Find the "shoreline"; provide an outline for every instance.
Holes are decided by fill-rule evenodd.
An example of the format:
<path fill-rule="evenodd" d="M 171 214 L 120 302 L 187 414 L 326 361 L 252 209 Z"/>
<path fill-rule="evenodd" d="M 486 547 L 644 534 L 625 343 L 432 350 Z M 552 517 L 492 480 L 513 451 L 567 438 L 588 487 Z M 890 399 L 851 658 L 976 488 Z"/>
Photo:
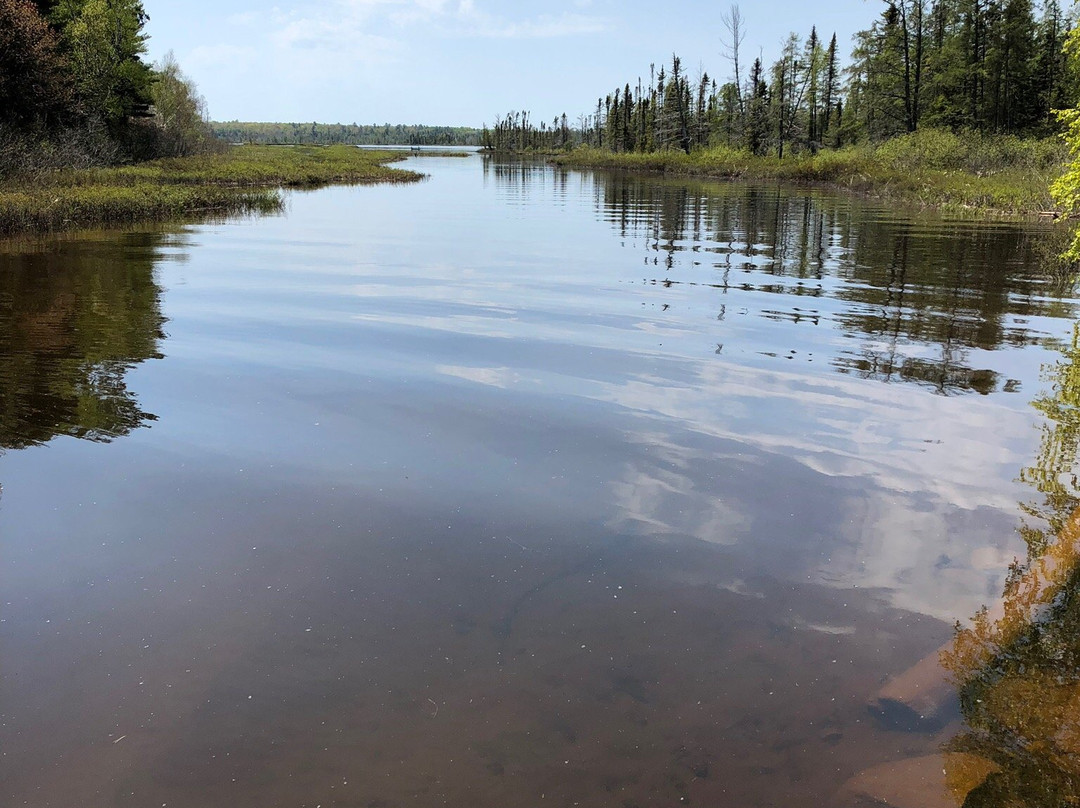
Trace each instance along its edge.
<path fill-rule="evenodd" d="M 892 164 L 875 151 L 855 148 L 820 152 L 812 156 L 800 156 L 783 160 L 773 157 L 759 157 L 721 147 L 687 155 L 681 152 L 635 153 L 614 153 L 588 147 L 556 155 L 538 155 L 563 168 L 616 170 L 658 176 L 712 180 L 739 180 L 776 182 L 795 186 L 836 190 L 876 199 L 890 200 L 941 213 L 991 218 L 996 217 L 1050 220 L 1061 217 L 1050 197 L 1048 186 L 1064 169 L 1064 165 L 1038 167 L 1008 166 L 996 171 L 982 173 L 961 168 L 943 169 L 916 164 L 905 167 Z"/>
<path fill-rule="evenodd" d="M 19 176 L 0 183 L 0 238 L 40 235 L 71 230 L 127 226 L 141 222 L 161 221 L 205 214 L 225 215 L 278 212 L 283 208 L 282 189 L 309 188 L 333 184 L 405 183 L 421 180 L 424 175 L 388 166 L 409 155 L 386 151 L 364 150 L 349 146 L 231 146 L 219 153 L 180 158 L 167 158 L 125 166 L 59 171 Z"/>

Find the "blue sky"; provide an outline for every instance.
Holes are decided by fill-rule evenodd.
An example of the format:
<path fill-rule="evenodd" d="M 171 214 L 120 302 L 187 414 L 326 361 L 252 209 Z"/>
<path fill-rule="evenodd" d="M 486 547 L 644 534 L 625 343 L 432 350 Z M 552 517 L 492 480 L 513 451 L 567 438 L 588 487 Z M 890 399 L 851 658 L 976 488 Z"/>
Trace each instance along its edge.
<path fill-rule="evenodd" d="M 156 60 L 170 49 L 207 99 L 211 116 L 218 120 L 421 123 L 477 126 L 511 110 L 530 109 L 534 120 L 549 119 L 564 111 L 573 119 L 595 107 L 596 98 L 639 76 L 647 79 L 650 63 L 668 62 L 676 51 L 693 77 L 701 67 L 722 81 L 731 75 L 731 63 L 721 54 L 725 31 L 720 18 L 731 3 L 700 0 L 547 0 L 543 4 L 502 0 L 283 0 L 274 6 L 247 0 L 143 0 L 149 15 L 149 56 Z M 742 51 L 746 65 L 761 52 L 767 62 L 776 57 L 780 42 L 791 30 L 805 37 L 814 23 L 825 40 L 835 30 L 842 55 L 848 55 L 852 33 L 867 26 L 883 4 L 869 0 L 836 0 L 830 3 L 780 0 L 767 3 L 740 3 L 747 30 Z"/>

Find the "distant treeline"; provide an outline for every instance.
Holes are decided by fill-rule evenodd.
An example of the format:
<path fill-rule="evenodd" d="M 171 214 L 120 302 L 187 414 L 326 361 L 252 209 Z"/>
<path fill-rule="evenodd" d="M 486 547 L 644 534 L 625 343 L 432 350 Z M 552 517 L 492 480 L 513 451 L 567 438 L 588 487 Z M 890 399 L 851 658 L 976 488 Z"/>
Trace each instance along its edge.
<path fill-rule="evenodd" d="M 780 58 L 769 67 L 758 58 L 746 65 L 741 54 L 747 31 L 737 5 L 723 15 L 721 36 L 732 79 L 720 84 L 705 71 L 690 77 L 677 55 L 668 66 L 650 66 L 647 82 L 639 77 L 598 98 L 596 108 L 572 121 L 565 115 L 536 124 L 527 112 L 512 112 L 482 132 L 483 145 L 494 150 L 560 150 L 583 143 L 615 152 L 686 151 L 721 145 L 743 149 L 756 155 L 779 155 L 878 141 L 930 127 L 1044 137 L 1058 129 L 1053 110 L 1075 106 L 1080 88 L 1080 72 L 1062 51 L 1075 20 L 1062 12 L 1057 0 L 1045 0 L 1037 10 L 1031 0 L 890 0 L 866 29 L 856 34 L 849 63 L 842 65 L 835 34 L 826 43 L 814 27 L 804 39 L 793 32 L 782 44 Z"/>
<path fill-rule="evenodd" d="M 211 123 L 215 136 L 229 142 L 268 144 L 298 144 L 401 145 L 480 146 L 480 131 L 474 128 L 442 126 L 374 124 L 264 123 L 231 121 Z"/>
<path fill-rule="evenodd" d="M 170 54 L 157 66 L 145 61 L 147 15 L 140 0 L 0 0 L 0 177 L 51 167 L 94 165 L 155 156 L 191 154 L 215 146 L 206 125 L 204 104 L 192 85 Z"/>

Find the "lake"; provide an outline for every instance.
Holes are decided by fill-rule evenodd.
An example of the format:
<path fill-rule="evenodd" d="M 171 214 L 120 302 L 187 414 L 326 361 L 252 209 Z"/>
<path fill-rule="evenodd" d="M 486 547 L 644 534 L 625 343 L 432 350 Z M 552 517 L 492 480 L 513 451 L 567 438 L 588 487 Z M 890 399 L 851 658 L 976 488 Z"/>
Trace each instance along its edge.
<path fill-rule="evenodd" d="M 402 164 L 430 174 L 421 185 L 340 187 L 290 194 L 285 215 L 0 243 L 0 791 L 6 806 L 599 806 L 954 805 L 1006 805 L 1015 794 L 1076 795 L 1079 730 L 1033 752 L 1017 739 L 1074 725 L 1080 691 L 1067 630 L 1075 608 L 1058 600 L 974 652 L 944 659 L 961 693 L 906 707 L 881 690 L 944 647 L 982 606 L 1001 609 L 1003 588 L 1042 574 L 1028 559 L 1065 558 L 1053 572 L 1071 592 L 1070 537 L 1080 389 L 1074 289 L 1047 277 L 1048 229 L 1032 224 L 954 221 L 826 191 L 578 172 L 472 157 L 420 156 Z M 994 705 L 1041 702 L 1049 691 L 1060 696 L 1035 730 L 993 712 Z"/>

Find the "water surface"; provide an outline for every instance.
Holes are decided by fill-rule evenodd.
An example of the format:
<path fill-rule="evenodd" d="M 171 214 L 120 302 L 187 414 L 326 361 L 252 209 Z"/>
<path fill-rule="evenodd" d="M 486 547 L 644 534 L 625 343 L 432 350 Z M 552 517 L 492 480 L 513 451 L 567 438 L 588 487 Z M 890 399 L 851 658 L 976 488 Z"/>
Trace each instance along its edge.
<path fill-rule="evenodd" d="M 856 804 L 904 779 L 922 783 L 921 804 L 957 804 L 997 776 L 953 777 L 951 789 L 904 768 L 980 731 L 969 710 L 907 725 L 869 710 L 883 684 L 950 640 L 953 623 L 1000 601 L 1010 562 L 1061 530 L 1075 499 L 1066 484 L 1076 447 L 1060 405 L 1075 352 L 1076 299 L 1043 276 L 1045 232 L 1018 224 L 953 222 L 822 192 L 565 172 L 545 166 L 426 156 L 415 161 L 431 177 L 419 186 L 333 188 L 291 195 L 286 216 L 7 244 L 0 248 L 0 586 L 0 786 L 5 804 L 39 806 L 424 806 Z"/>

